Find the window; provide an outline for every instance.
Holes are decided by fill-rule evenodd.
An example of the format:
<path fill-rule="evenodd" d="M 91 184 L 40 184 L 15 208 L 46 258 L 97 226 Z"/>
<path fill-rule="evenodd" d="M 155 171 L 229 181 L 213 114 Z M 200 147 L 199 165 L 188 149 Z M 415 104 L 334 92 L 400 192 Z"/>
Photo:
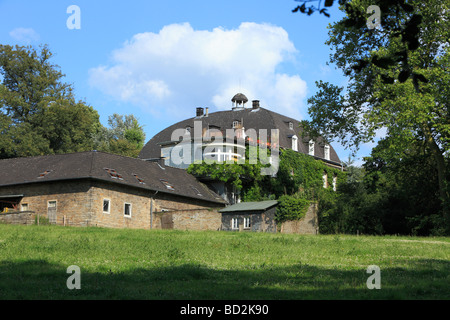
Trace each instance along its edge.
<path fill-rule="evenodd" d="M 104 168 L 105 172 L 106 170 L 108 174 L 109 174 L 111 178 L 116 179 L 123 180 L 122 176 L 116 172 L 116 170 L 108 168 Z"/>
<path fill-rule="evenodd" d="M 109 215 L 110 211 L 110 200 L 108 199 L 103 199 L 103 213 L 108 213 Z"/>
<path fill-rule="evenodd" d="M 21 206 L 21 211 L 28 211 L 29 209 L 28 203 L 22 203 Z"/>
<path fill-rule="evenodd" d="M 56 209 L 57 201 L 55 200 L 53 201 L 48 201 L 48 208 L 55 209 Z"/>
<path fill-rule="evenodd" d="M 131 210 L 132 208 L 130 203 L 125 203 L 124 206 L 124 216 L 126 217 L 130 217 L 131 219 Z"/>
<path fill-rule="evenodd" d="M 298 151 L 298 140 L 297 136 L 294 135 L 292 138 L 292 150 L 297 151 Z"/>
<path fill-rule="evenodd" d="M 314 155 L 314 146 L 315 144 L 313 140 L 310 140 L 309 143 L 309 155 L 315 156 Z"/>
<path fill-rule="evenodd" d="M 232 126 L 232 128 L 238 128 L 239 126 L 239 121 L 235 120 L 237 121 L 233 121 Z"/>
<path fill-rule="evenodd" d="M 333 179 L 333 191 L 336 191 L 337 189 L 337 176 L 334 176 Z"/>
<path fill-rule="evenodd" d="M 250 229 L 251 225 L 250 224 L 250 217 L 245 217 L 244 220 L 244 229 Z"/>
<path fill-rule="evenodd" d="M 144 180 L 141 178 L 139 178 L 137 174 L 133 174 L 134 177 L 138 180 L 140 184 L 145 184 Z"/>
<path fill-rule="evenodd" d="M 199 196 L 203 196 L 198 189 L 191 185 L 192 186 L 190 186 L 195 193 Z"/>
<path fill-rule="evenodd" d="M 323 188 L 327 188 L 328 186 L 328 179 L 327 174 L 325 171 L 323 174 Z"/>
<path fill-rule="evenodd" d="M 185 134 L 187 135 L 190 134 L 191 130 L 191 127 L 190 126 L 186 126 L 185 130 Z"/>
<path fill-rule="evenodd" d="M 330 160 L 330 147 L 329 145 L 325 145 L 324 148 L 324 157 L 326 160 Z"/>
<path fill-rule="evenodd" d="M 232 229 L 235 230 L 239 229 L 239 227 L 238 218 L 232 218 Z"/>
<path fill-rule="evenodd" d="M 165 185 L 167 189 L 172 191 L 176 189 L 167 181 L 162 179 L 159 180 Z"/>
<path fill-rule="evenodd" d="M 41 173 L 40 174 L 38 177 L 39 178 L 43 178 L 44 177 L 51 172 L 51 170 L 47 170 Z"/>
<path fill-rule="evenodd" d="M 293 130 L 293 123 L 291 122 L 289 122 L 289 129 Z"/>

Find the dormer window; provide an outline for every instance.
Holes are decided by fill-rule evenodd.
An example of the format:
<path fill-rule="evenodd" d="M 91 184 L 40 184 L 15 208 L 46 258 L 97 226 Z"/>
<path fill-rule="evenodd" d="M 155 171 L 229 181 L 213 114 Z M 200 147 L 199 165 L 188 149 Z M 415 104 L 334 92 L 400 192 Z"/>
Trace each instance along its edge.
<path fill-rule="evenodd" d="M 309 155 L 315 156 L 314 155 L 314 150 L 315 144 L 313 140 L 311 139 L 309 142 Z"/>
<path fill-rule="evenodd" d="M 289 122 L 289 129 L 293 130 L 293 123 L 291 122 Z"/>
<path fill-rule="evenodd" d="M 239 128 L 239 121 L 235 120 L 234 122 L 233 120 L 232 127 L 233 129 L 238 128 Z"/>
<path fill-rule="evenodd" d="M 298 137 L 294 135 L 293 137 L 292 135 L 292 150 L 297 151 L 298 151 Z"/>
<path fill-rule="evenodd" d="M 328 144 L 324 146 L 324 159 L 329 160 L 330 160 L 330 147 Z"/>

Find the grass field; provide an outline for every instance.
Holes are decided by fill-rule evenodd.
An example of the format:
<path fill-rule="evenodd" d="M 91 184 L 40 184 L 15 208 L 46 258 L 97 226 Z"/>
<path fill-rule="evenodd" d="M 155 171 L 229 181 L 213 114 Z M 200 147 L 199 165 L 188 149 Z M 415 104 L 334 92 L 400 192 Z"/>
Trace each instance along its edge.
<path fill-rule="evenodd" d="M 450 238 L 375 237 L 371 236 L 323 235 L 318 236 L 235 232 L 203 232 L 168 230 L 116 230 L 91 227 L 85 228 L 50 226 L 0 225 L 0 299 L 240 299 L 450 299 Z M 66 269 L 73 264 L 81 268 L 81 290 L 69 290 L 65 284 L 70 275 Z M 368 265 L 377 265 L 381 271 L 381 289 L 368 290 L 366 282 L 371 275 L 366 272 Z"/>

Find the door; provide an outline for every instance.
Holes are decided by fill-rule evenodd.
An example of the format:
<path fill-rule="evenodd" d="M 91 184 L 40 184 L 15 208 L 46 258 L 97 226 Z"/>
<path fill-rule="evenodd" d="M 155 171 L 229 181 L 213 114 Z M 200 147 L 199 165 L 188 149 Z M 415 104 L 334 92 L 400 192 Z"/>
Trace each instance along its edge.
<path fill-rule="evenodd" d="M 56 220 L 57 206 L 57 202 L 55 201 L 48 201 L 48 212 L 47 210 L 49 222 L 53 224 L 56 224 Z"/>

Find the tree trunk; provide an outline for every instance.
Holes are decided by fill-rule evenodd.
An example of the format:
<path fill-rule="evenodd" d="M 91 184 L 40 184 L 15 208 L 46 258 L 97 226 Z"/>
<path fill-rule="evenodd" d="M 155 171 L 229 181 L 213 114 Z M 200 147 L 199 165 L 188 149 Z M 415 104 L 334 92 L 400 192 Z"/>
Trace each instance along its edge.
<path fill-rule="evenodd" d="M 450 205 L 449 201 L 450 197 L 447 188 L 447 184 L 446 177 L 447 175 L 445 161 L 444 157 L 440 149 L 432 135 L 430 129 L 425 124 L 424 131 L 427 145 L 430 149 L 436 165 L 438 177 L 439 189 L 440 198 L 442 203 L 443 216 L 448 222 Z"/>

